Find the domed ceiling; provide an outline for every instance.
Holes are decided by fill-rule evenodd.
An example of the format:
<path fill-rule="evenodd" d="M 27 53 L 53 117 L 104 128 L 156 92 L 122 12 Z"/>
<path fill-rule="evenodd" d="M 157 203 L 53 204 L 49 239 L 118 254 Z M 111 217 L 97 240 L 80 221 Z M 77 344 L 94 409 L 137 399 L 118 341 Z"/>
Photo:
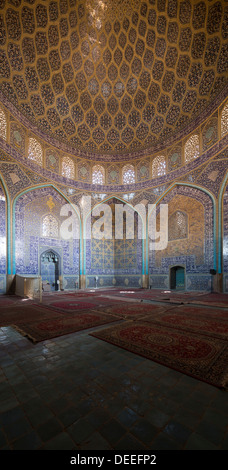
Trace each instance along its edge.
<path fill-rule="evenodd" d="M 168 138 L 176 135 L 205 110 L 224 88 L 227 83 L 227 37 L 228 33 L 226 1 L 162 0 L 78 0 L 43 1 L 39 0 L 0 0 L 1 92 L 26 118 L 50 136 L 68 143 L 81 154 L 108 155 L 122 154 L 124 158 L 142 151 L 152 151 L 159 143 L 164 144 Z"/>

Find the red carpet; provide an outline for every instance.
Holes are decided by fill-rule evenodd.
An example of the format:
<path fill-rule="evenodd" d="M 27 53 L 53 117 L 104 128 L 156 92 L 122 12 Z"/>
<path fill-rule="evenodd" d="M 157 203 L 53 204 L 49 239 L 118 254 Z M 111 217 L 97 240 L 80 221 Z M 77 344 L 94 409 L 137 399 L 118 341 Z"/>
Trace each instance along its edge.
<path fill-rule="evenodd" d="M 119 324 L 91 334 L 93 336 L 127 350 L 137 354 L 200 380 L 211 384 L 220 388 L 227 388 L 228 384 L 228 354 L 227 341 L 208 335 L 204 335 L 193 332 L 154 323 L 139 321 L 134 322 L 130 321 Z"/>
<path fill-rule="evenodd" d="M 68 334 L 76 332 L 101 325 L 107 324 L 119 320 L 117 318 L 97 312 L 87 311 L 80 314 L 72 316 L 65 316 L 61 314 L 51 317 L 41 320 L 28 322 L 29 321 L 23 322 L 21 321 L 16 324 L 11 324 L 18 332 L 27 337 L 35 343 L 47 340 Z"/>
<path fill-rule="evenodd" d="M 220 308 L 220 305 L 216 308 L 209 308 L 206 306 L 199 306 L 185 305 L 181 306 L 179 306 L 175 307 L 175 311 L 184 313 L 187 315 L 200 316 L 198 315 L 218 318 L 228 320 L 228 309 Z"/>
<path fill-rule="evenodd" d="M 9 326 L 13 324 L 18 324 L 25 323 L 29 324 L 33 322 L 41 321 L 47 319 L 62 316 L 62 313 L 54 311 L 50 311 L 50 309 L 42 306 L 36 305 L 31 305 L 29 306 L 17 306 L 5 308 L 4 311 L 1 308 L 0 317 L 0 327 L 5 326 Z"/>
<path fill-rule="evenodd" d="M 85 309 L 93 308 L 95 304 L 87 302 L 82 302 L 75 300 L 67 300 L 69 301 L 64 300 L 66 301 L 61 301 L 53 302 L 47 306 L 59 309 L 62 311 L 69 310 L 73 310 L 77 312 L 78 310 Z"/>
<path fill-rule="evenodd" d="M 216 293 L 209 293 L 211 294 L 202 295 L 196 300 L 198 301 L 191 300 L 190 303 L 196 303 L 200 305 L 217 306 L 228 308 L 228 294 Z"/>
<path fill-rule="evenodd" d="M 178 330 L 182 330 L 186 332 L 192 332 L 200 334 L 207 335 L 226 340 L 228 340 L 228 312 L 219 311 L 208 313 L 208 309 L 195 309 L 182 307 L 178 307 L 167 311 L 153 314 L 148 316 L 144 316 L 141 320 L 150 323 L 163 325 L 169 327 L 177 328 Z"/>
<path fill-rule="evenodd" d="M 67 334 L 97 326 L 107 324 L 111 322 L 118 321 L 118 317 L 107 315 L 102 312 L 97 312 L 83 308 L 82 310 L 69 313 L 52 308 L 49 306 L 40 304 L 21 305 L 9 306 L 3 310 L 1 307 L 0 316 L 0 327 L 7 326 L 12 326 L 24 336 L 28 337 L 30 339 L 35 343 Z"/>
<path fill-rule="evenodd" d="M 163 312 L 164 312 L 166 308 L 155 305 L 144 303 L 136 303 L 130 302 L 132 303 L 127 303 L 119 305 L 115 305 L 107 307 L 101 307 L 100 309 L 96 309 L 96 311 L 101 311 L 107 314 L 112 314 L 110 315 L 118 316 L 124 319 L 137 319 L 145 316 L 146 315 Z"/>

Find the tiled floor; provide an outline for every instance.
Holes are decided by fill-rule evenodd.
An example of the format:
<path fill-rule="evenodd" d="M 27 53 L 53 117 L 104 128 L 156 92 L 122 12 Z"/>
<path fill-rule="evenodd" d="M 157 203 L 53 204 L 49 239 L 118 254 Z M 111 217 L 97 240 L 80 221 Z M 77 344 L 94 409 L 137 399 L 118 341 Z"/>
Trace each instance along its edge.
<path fill-rule="evenodd" d="M 34 345 L 11 327 L 0 328 L 0 359 L 1 363 L 0 382 L 1 397 L 0 410 L 0 449 L 35 449 L 104 450 L 108 449 L 123 450 L 158 450 L 162 449 L 211 450 L 228 449 L 228 393 L 116 347 L 89 336 L 89 331 L 76 333 Z"/>

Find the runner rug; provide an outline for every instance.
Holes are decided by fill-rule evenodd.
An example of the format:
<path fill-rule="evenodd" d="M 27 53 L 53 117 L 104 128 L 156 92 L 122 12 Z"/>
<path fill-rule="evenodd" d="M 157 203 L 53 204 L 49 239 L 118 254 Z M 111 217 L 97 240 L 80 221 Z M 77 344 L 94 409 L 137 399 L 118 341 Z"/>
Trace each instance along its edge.
<path fill-rule="evenodd" d="M 159 324 L 150 320 L 150 322 L 141 320 L 137 321 L 127 321 L 109 328 L 90 333 L 92 336 L 105 341 L 168 367 L 202 381 L 223 389 L 228 389 L 228 341 L 209 334 L 198 334 L 197 331 L 191 331 L 187 329 L 170 326 L 166 323 Z"/>

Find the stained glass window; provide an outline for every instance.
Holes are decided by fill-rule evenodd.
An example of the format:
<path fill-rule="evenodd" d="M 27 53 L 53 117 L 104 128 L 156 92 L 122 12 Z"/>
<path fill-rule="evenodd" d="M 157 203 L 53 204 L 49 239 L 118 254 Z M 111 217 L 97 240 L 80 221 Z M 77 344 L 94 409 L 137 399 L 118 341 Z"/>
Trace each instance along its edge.
<path fill-rule="evenodd" d="M 63 157 L 62 162 L 62 176 L 69 178 L 74 178 L 75 174 L 75 167 L 74 163 L 72 159 L 68 157 Z"/>
<path fill-rule="evenodd" d="M 58 222 L 56 218 L 51 214 L 47 214 L 43 219 L 42 228 L 42 235 L 46 237 L 58 237 Z"/>
<path fill-rule="evenodd" d="M 123 168 L 122 172 L 123 184 L 130 184 L 135 183 L 135 170 L 133 166 L 134 165 L 125 165 Z"/>
<path fill-rule="evenodd" d="M 103 166 L 99 165 L 95 165 L 92 170 L 92 183 L 95 184 L 103 185 L 105 182 L 105 172 Z"/>
<path fill-rule="evenodd" d="M 152 177 L 157 177 L 162 176 L 166 174 L 166 160 L 165 156 L 158 156 L 156 157 L 155 157 L 152 163 Z"/>
<path fill-rule="evenodd" d="M 196 135 L 192 135 L 188 140 L 185 145 L 184 153 L 185 155 L 185 162 L 187 162 L 187 163 L 191 161 L 199 156 L 199 137 L 196 133 Z"/>
<path fill-rule="evenodd" d="M 222 112 L 221 119 L 221 137 L 223 137 L 228 131 L 228 102 L 224 107 Z"/>
<path fill-rule="evenodd" d="M 3 110 L 0 107 L 0 135 L 5 141 L 7 137 L 7 123 L 6 116 Z"/>
<path fill-rule="evenodd" d="M 171 240 L 176 240 L 186 238 L 188 237 L 188 221 L 187 214 L 181 211 L 176 211 L 169 217 L 168 228 L 168 239 Z"/>
<path fill-rule="evenodd" d="M 38 164 L 41 165 L 43 164 L 43 151 L 40 143 L 34 138 L 29 138 L 28 153 L 28 158 L 32 160 Z"/>

